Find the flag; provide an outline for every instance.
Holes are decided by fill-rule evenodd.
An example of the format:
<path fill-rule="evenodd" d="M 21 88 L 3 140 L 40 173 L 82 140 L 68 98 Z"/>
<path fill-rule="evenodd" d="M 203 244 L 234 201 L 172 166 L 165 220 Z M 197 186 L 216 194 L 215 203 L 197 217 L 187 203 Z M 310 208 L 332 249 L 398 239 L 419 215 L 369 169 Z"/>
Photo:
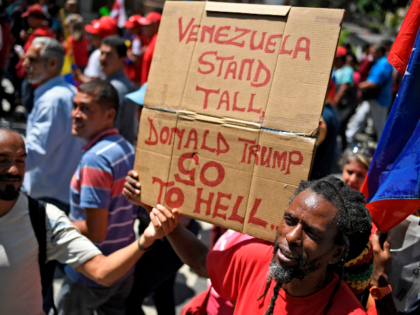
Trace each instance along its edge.
<path fill-rule="evenodd" d="M 65 13 L 63 8 L 60 9 L 60 14 L 61 20 L 63 27 L 64 38 L 66 43 L 66 53 L 64 59 L 63 65 L 61 71 L 61 75 L 64 77 L 65 81 L 73 85 L 76 85 L 76 82 L 74 80 L 72 73 L 72 69 L 77 68 L 75 64 L 74 56 L 71 43 L 70 43 L 68 39 L 69 37 L 68 27 L 65 21 Z"/>
<path fill-rule="evenodd" d="M 416 36 L 418 30 L 420 26 L 420 0 L 413 0 L 407 13 L 397 37 L 394 43 L 393 47 L 388 56 L 388 60 L 403 76 L 406 69 L 409 60 Z"/>
<path fill-rule="evenodd" d="M 116 21 L 119 28 L 123 28 L 125 23 L 127 19 L 125 11 L 124 0 L 115 0 L 111 11 L 110 16 L 112 18 Z"/>
<path fill-rule="evenodd" d="M 419 193 L 420 189 L 420 31 L 418 26 L 416 32 L 412 34 L 416 37 L 401 86 L 380 139 L 362 189 L 367 199 L 367 206 L 375 224 L 381 232 L 387 232 L 398 224 L 420 207 Z M 403 47 L 396 47 L 397 50 L 402 51 Z"/>

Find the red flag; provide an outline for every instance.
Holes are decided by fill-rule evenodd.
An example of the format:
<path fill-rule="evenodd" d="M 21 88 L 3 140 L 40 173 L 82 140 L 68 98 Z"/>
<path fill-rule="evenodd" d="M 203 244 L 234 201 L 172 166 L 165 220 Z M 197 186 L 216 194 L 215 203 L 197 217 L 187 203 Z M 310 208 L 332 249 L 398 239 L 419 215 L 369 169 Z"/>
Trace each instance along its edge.
<path fill-rule="evenodd" d="M 407 13 L 397 37 L 387 59 L 402 75 L 404 75 L 413 47 L 420 25 L 420 0 L 413 0 Z"/>

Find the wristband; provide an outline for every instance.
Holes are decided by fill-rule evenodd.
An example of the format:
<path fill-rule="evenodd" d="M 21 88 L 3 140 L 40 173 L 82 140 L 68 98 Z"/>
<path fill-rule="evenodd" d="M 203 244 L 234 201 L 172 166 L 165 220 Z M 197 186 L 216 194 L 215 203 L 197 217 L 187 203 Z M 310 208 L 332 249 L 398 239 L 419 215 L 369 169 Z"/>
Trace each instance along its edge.
<path fill-rule="evenodd" d="M 370 288 L 370 292 L 372 296 L 375 300 L 379 300 L 381 299 L 392 292 L 391 284 L 386 287 L 381 287 L 373 286 Z"/>
<path fill-rule="evenodd" d="M 145 252 L 149 251 L 153 248 L 153 244 L 149 247 L 147 249 L 143 247 L 140 243 L 140 240 L 141 236 L 138 238 L 138 242 L 137 242 L 139 249 Z"/>

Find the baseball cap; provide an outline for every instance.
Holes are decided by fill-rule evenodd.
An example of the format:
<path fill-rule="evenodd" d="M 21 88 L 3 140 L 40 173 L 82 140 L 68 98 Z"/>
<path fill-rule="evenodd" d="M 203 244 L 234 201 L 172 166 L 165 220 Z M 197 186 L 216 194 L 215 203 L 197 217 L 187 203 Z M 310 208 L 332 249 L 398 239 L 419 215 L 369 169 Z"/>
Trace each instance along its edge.
<path fill-rule="evenodd" d="M 147 16 L 140 19 L 139 22 L 142 25 L 150 25 L 153 23 L 159 23 L 161 20 L 161 14 L 156 12 L 150 12 Z"/>
<path fill-rule="evenodd" d="M 141 23 L 140 25 L 139 20 L 143 18 L 141 15 L 137 14 L 132 16 L 125 22 L 124 27 L 127 28 L 132 28 L 137 26 L 141 26 Z"/>
<path fill-rule="evenodd" d="M 92 23 L 85 26 L 85 31 L 88 33 L 92 34 L 97 35 L 102 38 L 105 38 L 109 36 L 114 35 L 117 31 L 117 25 L 116 21 L 108 16 L 103 16 L 105 17 L 102 17 L 98 20 L 93 20 Z"/>
<path fill-rule="evenodd" d="M 22 17 L 26 17 L 31 16 L 41 18 L 45 18 L 45 16 L 41 5 L 37 4 L 36 4 L 29 6 L 27 10 L 20 16 Z"/>
<path fill-rule="evenodd" d="M 144 104 L 144 99 L 146 91 L 147 86 L 147 82 L 143 84 L 140 89 L 134 92 L 127 94 L 126 93 L 126 97 L 135 103 L 143 106 Z"/>
<path fill-rule="evenodd" d="M 341 46 L 340 46 L 337 48 L 336 57 L 343 57 L 347 55 L 347 51 L 345 47 Z"/>

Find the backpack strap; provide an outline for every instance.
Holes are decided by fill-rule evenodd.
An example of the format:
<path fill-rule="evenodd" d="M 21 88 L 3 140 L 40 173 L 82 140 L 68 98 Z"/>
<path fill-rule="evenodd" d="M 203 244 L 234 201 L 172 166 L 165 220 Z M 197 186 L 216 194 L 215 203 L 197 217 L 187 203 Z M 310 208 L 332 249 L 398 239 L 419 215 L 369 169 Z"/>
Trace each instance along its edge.
<path fill-rule="evenodd" d="M 41 202 L 34 199 L 28 196 L 29 210 L 30 218 L 35 235 L 38 242 L 39 247 L 38 262 L 40 271 L 42 290 L 42 295 L 44 299 L 49 292 L 51 295 L 51 301 L 53 301 L 52 292 L 49 289 L 53 281 L 56 262 L 55 261 L 51 261 L 47 263 L 47 241 L 46 218 L 46 205 Z M 54 314 L 58 314 L 54 302 L 52 302 L 52 307 L 54 311 Z"/>

